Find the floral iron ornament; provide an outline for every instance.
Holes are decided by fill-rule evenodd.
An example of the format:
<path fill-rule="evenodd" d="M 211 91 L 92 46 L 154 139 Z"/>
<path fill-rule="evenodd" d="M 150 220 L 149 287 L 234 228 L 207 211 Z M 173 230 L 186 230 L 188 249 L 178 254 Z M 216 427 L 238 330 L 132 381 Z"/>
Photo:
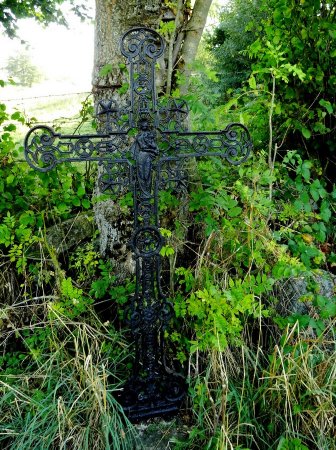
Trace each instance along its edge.
<path fill-rule="evenodd" d="M 189 132 L 185 126 L 189 108 L 184 100 L 170 99 L 164 104 L 158 101 L 155 82 L 155 65 L 164 52 L 163 38 L 153 30 L 145 28 L 134 28 L 125 33 L 121 40 L 121 51 L 127 61 L 130 80 L 129 100 L 126 106 L 120 108 L 114 100 L 99 103 L 97 113 L 100 124 L 100 133 L 87 135 L 62 135 L 45 126 L 37 126 L 31 129 L 25 139 L 25 154 L 28 164 L 34 169 L 45 173 L 63 162 L 96 161 L 102 168 L 98 181 L 102 191 L 109 191 L 116 194 L 132 190 L 134 199 L 134 230 L 130 242 L 135 261 L 136 285 L 127 314 L 135 345 L 135 361 L 132 375 L 125 385 L 120 400 L 127 415 L 134 421 L 156 416 L 171 415 L 179 409 L 185 393 L 185 378 L 166 366 L 164 343 L 164 332 L 172 315 L 172 308 L 161 288 L 161 251 L 164 241 L 159 229 L 158 197 L 161 190 L 172 188 L 183 191 L 186 183 L 186 162 L 189 158 L 214 156 L 222 158 L 234 166 L 245 162 L 253 148 L 248 131 L 242 124 L 232 123 L 223 130 L 216 132 Z"/>

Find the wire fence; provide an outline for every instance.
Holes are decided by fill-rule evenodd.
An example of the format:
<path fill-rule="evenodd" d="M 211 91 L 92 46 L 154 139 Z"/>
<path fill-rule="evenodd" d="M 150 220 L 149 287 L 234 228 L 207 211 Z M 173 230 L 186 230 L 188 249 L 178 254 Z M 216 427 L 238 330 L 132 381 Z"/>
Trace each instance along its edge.
<path fill-rule="evenodd" d="M 0 101 L 4 102 L 19 101 L 28 100 L 32 100 L 46 98 L 61 97 L 79 95 L 86 94 L 90 94 L 93 92 L 89 91 L 85 91 L 81 92 L 66 93 L 58 94 L 53 94 L 38 96 L 27 97 L 15 98 L 10 98 L 4 99 L 0 97 Z"/>
<path fill-rule="evenodd" d="M 25 120 L 25 124 L 16 124 L 16 138 L 21 141 L 29 128 L 37 124 L 50 126 L 56 130 L 64 129 L 68 133 L 77 133 L 81 130 L 93 132 L 93 124 L 94 116 L 90 110 L 90 98 L 93 92 L 85 90 L 86 91 L 66 92 L 54 94 L 16 97 L 0 98 L 0 104 L 3 103 L 7 105 L 7 111 L 11 113 L 18 111 L 22 114 Z M 59 100 L 62 103 L 58 104 Z"/>

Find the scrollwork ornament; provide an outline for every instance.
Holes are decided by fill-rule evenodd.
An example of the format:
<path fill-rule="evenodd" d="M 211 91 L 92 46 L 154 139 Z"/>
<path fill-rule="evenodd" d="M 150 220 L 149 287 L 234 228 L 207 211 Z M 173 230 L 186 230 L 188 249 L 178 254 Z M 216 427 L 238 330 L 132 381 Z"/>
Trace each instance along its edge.
<path fill-rule="evenodd" d="M 47 172 L 55 167 L 58 161 L 56 155 L 58 149 L 57 146 L 53 145 L 57 136 L 51 127 L 37 125 L 30 130 L 26 136 L 24 143 L 24 152 L 26 160 L 33 169 L 43 172 Z"/>
<path fill-rule="evenodd" d="M 147 258 L 154 255 L 159 255 L 161 249 L 164 243 L 164 238 L 156 227 L 152 226 L 145 226 L 137 229 L 133 236 L 130 244 L 136 256 L 144 258 Z M 144 275 L 146 277 L 146 271 Z"/>
<path fill-rule="evenodd" d="M 146 56 L 151 59 L 155 60 L 161 56 L 164 50 L 164 42 L 162 37 L 157 33 L 153 30 L 145 28 L 133 28 L 124 34 L 121 39 L 121 51 L 124 56 L 129 60 L 134 60 L 138 57 L 142 58 L 146 58 Z"/>
<path fill-rule="evenodd" d="M 75 154 L 79 156 L 83 160 L 91 158 L 95 149 L 95 147 L 93 143 L 89 138 L 86 137 L 78 139 L 74 146 L 74 150 Z"/>
<path fill-rule="evenodd" d="M 202 135 L 200 136 L 196 136 L 196 137 L 193 141 L 193 145 L 195 152 L 201 155 L 201 154 L 205 154 L 208 151 L 209 147 L 209 140 L 206 136 Z"/>
<path fill-rule="evenodd" d="M 227 149 L 225 157 L 230 164 L 235 165 L 239 165 L 246 161 L 250 154 L 252 149 L 252 144 L 248 130 L 245 126 L 239 123 L 232 123 L 226 127 L 226 129 L 222 131 L 224 138 L 223 143 L 223 147 L 226 147 Z"/>

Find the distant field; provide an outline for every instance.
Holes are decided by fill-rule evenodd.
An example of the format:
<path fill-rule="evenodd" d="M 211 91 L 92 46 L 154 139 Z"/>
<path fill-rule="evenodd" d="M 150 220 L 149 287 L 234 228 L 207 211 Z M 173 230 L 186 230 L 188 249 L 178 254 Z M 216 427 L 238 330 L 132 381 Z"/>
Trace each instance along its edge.
<path fill-rule="evenodd" d="M 37 85 L 32 88 L 24 88 L 17 86 L 8 86 L 0 90 L 0 101 L 6 104 L 7 111 L 11 113 L 18 111 L 22 112 L 27 120 L 28 126 L 17 124 L 17 131 L 16 136 L 19 145 L 30 127 L 36 124 L 44 124 L 58 129 L 63 133 L 72 133 L 77 129 L 81 122 L 80 112 L 83 106 L 82 102 L 93 99 L 88 92 L 82 92 L 76 93 L 73 86 L 72 88 L 73 92 L 69 92 L 69 86 L 64 86 L 62 92 L 62 85 L 58 84 L 56 87 L 43 85 Z M 80 133 L 92 132 L 91 122 L 88 122 L 80 126 Z"/>

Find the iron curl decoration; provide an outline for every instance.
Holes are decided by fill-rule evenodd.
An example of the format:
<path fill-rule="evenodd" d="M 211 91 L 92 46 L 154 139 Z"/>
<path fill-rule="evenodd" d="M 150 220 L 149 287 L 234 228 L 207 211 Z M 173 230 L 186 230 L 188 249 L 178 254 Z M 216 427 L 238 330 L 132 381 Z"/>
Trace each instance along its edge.
<path fill-rule="evenodd" d="M 163 237 L 159 231 L 157 227 L 151 226 L 144 227 L 138 228 L 134 234 L 130 245 L 132 248 L 136 257 L 142 257 L 142 258 L 156 255 L 158 256 L 162 247 L 164 243 Z"/>
<path fill-rule="evenodd" d="M 138 27 L 130 30 L 123 35 L 121 41 L 121 52 L 129 61 L 134 60 L 139 57 L 144 59 L 146 56 L 154 61 L 160 57 L 163 53 L 165 47 L 163 38 L 159 34 L 153 30 L 148 28 Z"/>
<path fill-rule="evenodd" d="M 96 161 L 100 163 L 112 161 L 133 165 L 126 157 L 124 148 L 129 139 L 126 132 L 121 131 L 105 134 L 83 135 L 63 135 L 55 132 L 52 128 L 42 125 L 37 125 L 30 130 L 27 134 L 24 141 L 24 153 L 27 163 L 35 170 L 42 172 L 47 172 L 55 168 L 55 166 L 64 162 L 77 162 Z"/>
<path fill-rule="evenodd" d="M 123 387 L 118 398 L 129 418 L 135 421 L 157 416 L 168 416 L 176 413 L 180 407 L 186 391 L 185 379 L 175 367 L 168 367 L 165 343 L 165 331 L 170 325 L 173 314 L 173 307 L 162 286 L 161 265 L 161 253 L 165 240 L 160 230 L 159 203 L 160 191 L 169 189 L 172 193 L 180 195 L 187 191 L 188 171 L 187 161 L 193 158 L 219 157 L 236 167 L 246 161 L 252 150 L 252 142 L 247 128 L 239 123 L 231 123 L 225 129 L 217 131 L 189 131 L 187 127 L 189 107 L 185 100 L 173 98 L 159 100 L 156 90 L 155 67 L 158 59 L 164 55 L 165 46 L 163 38 L 155 31 L 145 27 L 136 27 L 126 32 L 120 39 L 120 50 L 126 59 L 129 75 L 129 96 L 120 107 L 115 99 L 99 101 L 96 113 L 102 132 L 96 134 L 72 135 L 61 135 L 45 125 L 34 126 L 26 136 L 24 145 L 25 156 L 30 167 L 41 172 L 47 172 L 64 162 L 80 162 L 97 161 L 103 170 L 97 181 L 102 192 L 109 192 L 115 196 L 129 192 L 133 193 L 133 232 L 129 242 L 135 264 L 135 290 L 125 309 L 125 320 L 129 325 L 134 344 L 135 356 L 131 375 Z"/>
<path fill-rule="evenodd" d="M 101 100 L 98 104 L 96 115 L 101 129 L 103 129 L 105 133 L 128 132 L 130 128 L 129 119 L 129 105 L 125 107 L 120 108 L 115 100 L 111 99 L 112 100 Z"/>
<path fill-rule="evenodd" d="M 223 148 L 227 147 L 227 152 L 225 157 L 228 162 L 233 165 L 239 165 L 246 161 L 249 156 L 251 152 L 253 147 L 249 132 L 247 128 L 243 124 L 237 123 L 232 123 L 227 126 L 225 130 L 223 130 L 223 134 L 227 140 L 223 140 Z"/>
<path fill-rule="evenodd" d="M 54 144 L 57 135 L 52 128 L 45 126 L 37 125 L 30 130 L 26 136 L 24 141 L 25 155 L 26 161 L 32 168 L 41 172 L 46 172 L 51 170 L 57 165 L 57 158 L 56 154 L 58 149 Z"/>
<path fill-rule="evenodd" d="M 89 138 L 85 137 L 77 140 L 74 145 L 73 149 L 76 156 L 77 155 L 80 159 L 84 159 L 83 160 L 92 158 L 93 154 L 95 150 L 95 147 L 93 143 Z"/>

